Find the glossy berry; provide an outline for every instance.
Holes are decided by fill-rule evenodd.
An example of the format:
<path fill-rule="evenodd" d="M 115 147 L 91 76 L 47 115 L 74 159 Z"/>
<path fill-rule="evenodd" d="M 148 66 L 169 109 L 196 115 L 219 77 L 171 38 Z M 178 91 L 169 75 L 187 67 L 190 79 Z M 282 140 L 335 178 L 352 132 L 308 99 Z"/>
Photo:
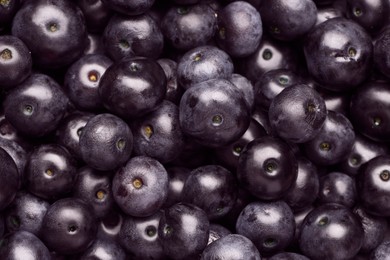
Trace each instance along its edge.
<path fill-rule="evenodd" d="M 164 100 L 156 109 L 145 116 L 132 122 L 131 126 L 134 138 L 134 155 L 142 155 L 152 157 L 158 160 L 162 163 L 167 163 L 176 159 L 184 148 L 185 142 L 184 135 L 181 129 L 179 119 L 179 107 L 169 101 Z"/>
<path fill-rule="evenodd" d="M 111 18 L 102 35 L 102 40 L 106 51 L 109 57 L 116 61 L 118 61 L 125 57 L 131 57 L 140 56 L 152 58 L 158 58 L 163 50 L 164 44 L 163 36 L 160 27 L 157 23 L 149 14 L 145 14 L 134 16 L 125 16 L 117 14 Z"/>
<path fill-rule="evenodd" d="M 357 255 L 362 245 L 364 234 L 363 229 L 359 220 L 350 209 L 347 208 L 338 204 L 325 204 L 316 208 L 309 213 L 302 224 L 299 242 L 300 248 L 305 255 L 311 259 L 350 259 Z"/>
<path fill-rule="evenodd" d="M 124 249 L 118 244 L 113 240 L 105 239 L 96 239 L 92 245 L 87 249 L 86 249 L 80 257 L 82 259 L 95 259 L 116 260 L 126 260 L 126 254 Z"/>
<path fill-rule="evenodd" d="M 390 159 L 389 155 L 382 155 L 372 159 L 362 166 L 357 177 L 357 187 L 359 191 L 359 196 L 361 205 L 365 211 L 371 214 L 385 217 L 390 216 L 390 208 L 387 202 L 389 198 L 390 194 Z"/>
<path fill-rule="evenodd" d="M 34 149 L 28 156 L 25 173 L 27 189 L 35 195 L 41 198 L 49 200 L 53 200 L 69 195 L 73 187 L 76 176 L 76 162 L 66 148 L 56 144 L 42 144 Z"/>
<path fill-rule="evenodd" d="M 196 84 L 212 79 L 228 79 L 232 76 L 234 68 L 233 62 L 228 54 L 222 50 L 214 46 L 204 45 L 192 49 L 186 52 L 180 59 L 177 66 L 177 79 L 180 85 L 185 89 L 187 89 Z"/>
<path fill-rule="evenodd" d="M 92 54 L 88 55 L 85 55 L 70 66 L 66 73 L 64 81 L 64 87 L 69 98 L 76 107 L 81 110 L 92 111 L 98 111 L 102 109 L 103 105 L 98 92 L 99 83 L 107 68 L 112 65 L 112 61 L 106 56 L 98 54 Z"/>
<path fill-rule="evenodd" d="M 168 175 L 163 165 L 158 161 L 152 158 L 145 156 L 137 156 L 132 158 L 121 168 L 117 171 L 113 179 L 112 184 L 113 195 L 116 202 L 123 212 L 131 216 L 140 217 L 144 217 L 152 215 L 160 209 L 166 200 L 168 192 Z"/>
<path fill-rule="evenodd" d="M 286 88 L 299 83 L 301 79 L 295 73 L 288 69 L 275 69 L 267 72 L 262 75 L 256 82 L 254 87 L 255 89 L 255 99 L 256 105 L 267 111 L 268 111 L 270 105 L 272 101 L 280 92 Z"/>
<path fill-rule="evenodd" d="M 217 160 L 224 166 L 230 169 L 235 171 L 237 168 L 239 157 L 244 148 L 247 144 L 255 139 L 266 135 L 266 131 L 264 129 L 255 119 L 251 119 L 250 125 L 245 132 L 240 138 L 226 146 L 219 147 L 214 150 L 215 155 Z"/>
<path fill-rule="evenodd" d="M 242 260 L 246 259 L 259 260 L 261 259 L 260 253 L 253 243 L 249 239 L 244 236 L 237 234 L 231 234 L 226 236 L 219 239 L 206 247 L 201 256 L 200 260 L 213 259 L 228 259 L 232 257 L 237 260 Z"/>
<path fill-rule="evenodd" d="M 320 178 L 320 182 L 319 193 L 317 200 L 317 202 L 321 204 L 330 203 L 337 203 L 345 206 L 349 208 L 353 207 L 357 201 L 357 191 L 355 181 L 352 177 L 343 173 L 339 172 L 330 172 Z"/>
<path fill-rule="evenodd" d="M 385 0 L 375 0 L 372 2 L 369 0 L 360 0 L 356 1 L 348 0 L 347 3 L 347 16 L 351 19 L 355 21 L 363 27 L 369 32 L 374 33 L 381 29 L 388 21 L 388 17 L 390 10 L 389 2 Z"/>
<path fill-rule="evenodd" d="M 31 74 L 32 68 L 32 61 L 31 54 L 29 50 L 25 44 L 18 38 L 10 35 L 4 35 L 0 37 L 0 69 L 2 72 L 0 75 L 0 86 L 3 88 L 9 88 L 21 83 L 24 80 Z"/>
<path fill-rule="evenodd" d="M 163 214 L 159 222 L 158 235 L 163 246 L 163 249 L 166 255 L 172 259 L 191 259 L 191 258 L 199 255 L 206 248 L 209 236 L 209 222 L 206 213 L 195 205 L 178 203 L 166 209 Z"/>
<path fill-rule="evenodd" d="M 290 188 L 283 197 L 284 201 L 289 205 L 294 212 L 297 212 L 303 210 L 312 204 L 316 199 L 318 195 L 320 186 L 319 177 L 319 172 L 318 167 L 304 156 L 297 156 L 298 169 L 297 178 Z"/>
<path fill-rule="evenodd" d="M 185 182 L 182 192 L 182 201 L 192 204 L 201 208 L 205 211 L 209 219 L 217 219 L 227 214 L 232 208 L 237 197 L 237 188 L 235 176 L 231 172 L 220 166 L 216 165 L 206 165 L 192 170 Z"/>
<path fill-rule="evenodd" d="M 358 24 L 350 20 L 343 18 L 334 18 L 322 23 L 313 29 L 305 39 L 304 50 L 306 60 L 309 72 L 314 78 L 326 88 L 335 91 L 347 91 L 355 88 L 365 80 L 368 76 L 372 61 L 373 48 L 371 38 L 365 30 Z"/>
<path fill-rule="evenodd" d="M 118 240 L 120 244 L 129 254 L 133 256 L 137 259 L 165 259 L 165 255 L 163 251 L 162 244 L 158 234 L 159 223 L 162 215 L 162 211 L 159 211 L 154 214 L 148 217 L 138 218 L 136 217 L 126 216 L 120 230 Z"/>
<path fill-rule="evenodd" d="M 265 202 L 261 202 L 259 201 L 248 204 L 242 211 L 239 216 L 236 223 L 236 230 L 238 234 L 245 236 L 251 240 L 257 248 L 261 255 L 272 255 L 283 250 L 291 243 L 294 236 L 295 226 L 294 216 L 289 206 L 284 201 Z"/>
<path fill-rule="evenodd" d="M 12 89 L 7 95 L 3 103 L 5 116 L 8 121 L 22 134 L 28 136 L 41 137 L 47 135 L 55 130 L 61 120 L 64 116 L 69 105 L 69 101 L 61 86 L 50 77 L 45 74 L 37 74 L 33 74 L 22 83 Z"/>
<path fill-rule="evenodd" d="M 237 172 L 238 179 L 242 187 L 258 198 L 264 200 L 272 200 L 281 198 L 284 194 L 293 184 L 297 178 L 298 168 L 297 160 L 288 144 L 280 139 L 266 136 L 255 139 L 246 145 L 239 157 Z"/>
<path fill-rule="evenodd" d="M 384 82 L 368 82 L 363 84 L 352 94 L 350 106 L 351 120 L 356 128 L 357 131 L 371 139 L 377 141 L 388 141 L 390 130 L 390 114 L 388 111 L 387 107 L 390 107 L 390 102 L 382 97 L 389 92 L 388 83 Z"/>
<path fill-rule="evenodd" d="M 121 166 L 130 158 L 133 146 L 133 135 L 128 125 L 123 120 L 116 116 L 108 113 L 104 113 L 92 117 L 82 129 L 79 141 L 80 152 L 83 160 L 92 168 L 102 171 L 113 170 Z"/>
<path fill-rule="evenodd" d="M 264 24 L 265 29 L 269 32 L 271 36 L 279 40 L 290 41 L 301 37 L 308 33 L 315 23 L 317 10 L 315 3 L 311 0 L 298 0 L 294 1 L 288 0 L 262 0 L 260 7 L 260 14 Z"/>
<path fill-rule="evenodd" d="M 49 250 L 43 242 L 35 235 L 29 232 L 25 231 L 18 231 L 16 232 L 10 233 L 3 237 L 1 241 L 0 250 L 0 258 L 3 259 L 16 260 L 22 258 L 27 259 L 25 258 L 35 259 L 48 260 L 52 259 Z"/>
<path fill-rule="evenodd" d="M 12 28 L 12 35 L 18 37 L 25 43 L 32 54 L 33 60 L 39 66 L 52 69 L 67 66 L 81 56 L 86 45 L 87 41 L 87 36 L 84 17 L 80 9 L 72 2 L 61 0 L 57 1 L 43 0 L 37 1 L 27 1 L 18 11 L 13 19 Z"/>
<path fill-rule="evenodd" d="M 77 177 L 73 189 L 73 197 L 78 198 L 84 201 L 92 207 L 93 213 L 97 218 L 102 218 L 109 214 L 109 212 L 113 210 L 114 206 L 114 200 L 112 192 L 111 176 L 105 172 L 100 172 L 89 167 L 83 167 L 77 171 Z"/>
<path fill-rule="evenodd" d="M 343 161 L 351 150 L 355 139 L 355 131 L 349 119 L 340 113 L 332 111 L 328 111 L 324 124 L 317 135 L 311 140 L 303 144 L 304 151 L 308 159 L 319 165 L 333 165 Z"/>
<path fill-rule="evenodd" d="M 306 85 L 302 84 L 299 84 L 283 89 L 278 95 L 274 97 L 270 105 L 268 113 L 271 126 L 278 136 L 288 141 L 295 143 L 304 143 L 315 138 L 320 131 L 325 121 L 327 114 L 326 106 L 324 101 L 317 91 Z"/>
<path fill-rule="evenodd" d="M 90 207 L 82 201 L 72 198 L 66 198 L 58 200 L 50 206 L 46 214 L 43 219 L 43 223 L 41 231 L 43 241 L 48 248 L 62 254 L 74 254 L 82 252 L 88 248 L 93 242 L 95 238 L 97 230 L 97 224 L 96 217 L 94 216 Z"/>
<path fill-rule="evenodd" d="M 14 200 L 5 212 L 5 224 L 9 232 L 22 231 L 27 231 L 39 237 L 41 229 L 43 219 L 50 205 L 46 200 L 42 199 L 24 191 L 19 191 L 16 196 Z"/>
<path fill-rule="evenodd" d="M 244 98 L 242 94 L 233 84 L 226 80 L 222 79 L 214 79 L 199 83 L 191 87 L 184 93 L 180 103 L 180 108 L 179 116 L 181 128 L 184 133 L 203 145 L 214 147 L 224 146 L 238 139 L 245 132 L 249 125 L 250 121 L 250 114 Z"/>
<path fill-rule="evenodd" d="M 174 5 L 166 12 L 161 22 L 161 28 L 164 35 L 170 44 L 179 50 L 187 50 L 207 44 L 213 37 L 216 31 L 217 19 L 214 11 L 208 4 L 197 4 L 193 5 L 177 6 Z"/>
<path fill-rule="evenodd" d="M 218 30 L 216 34 L 216 40 L 219 47 L 225 51 L 232 57 L 245 57 L 251 54 L 256 50 L 260 43 L 263 33 L 262 20 L 260 14 L 253 5 L 244 1 L 236 1 L 229 4 L 219 11 L 217 16 L 218 26 Z"/>
<path fill-rule="evenodd" d="M 165 96 L 166 92 L 166 77 L 164 71 L 158 63 L 152 59 L 141 57 L 127 58 L 115 63 L 107 69 L 100 81 L 99 86 L 99 94 L 104 106 L 113 113 L 125 119 L 140 117 L 154 110 L 157 105 L 161 103 Z"/>
<path fill-rule="evenodd" d="M 56 137 L 57 143 L 63 146 L 68 149 L 72 156 L 78 159 L 81 159 L 81 154 L 79 142 L 80 142 L 80 137 L 84 127 L 87 123 L 94 115 L 90 113 L 78 111 L 77 110 L 72 113 L 69 113 L 60 123 L 56 130 Z"/>

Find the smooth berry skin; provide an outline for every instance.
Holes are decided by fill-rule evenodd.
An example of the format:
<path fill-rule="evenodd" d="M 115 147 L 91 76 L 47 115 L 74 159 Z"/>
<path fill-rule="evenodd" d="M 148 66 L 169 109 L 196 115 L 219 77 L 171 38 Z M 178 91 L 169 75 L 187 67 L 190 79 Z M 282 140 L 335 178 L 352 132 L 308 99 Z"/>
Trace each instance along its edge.
<path fill-rule="evenodd" d="M 25 172 L 26 176 L 26 185 L 28 190 L 33 194 L 41 198 L 48 200 L 55 200 L 61 197 L 66 196 L 70 193 L 73 187 L 76 176 L 77 168 L 76 162 L 72 156 L 67 150 L 67 149 L 57 144 L 42 144 L 31 151 L 27 160 Z"/>
<path fill-rule="evenodd" d="M 107 56 L 98 54 L 93 54 L 89 55 L 85 55 L 72 64 L 67 71 L 64 80 L 64 88 L 69 98 L 72 102 L 79 110 L 88 111 L 97 111 L 102 110 L 103 106 L 98 90 L 100 80 L 107 68 L 111 66 L 113 62 Z"/>
<path fill-rule="evenodd" d="M 260 43 L 263 33 L 262 20 L 260 14 L 256 9 L 256 8 L 249 3 L 244 1 L 237 1 L 229 4 L 220 10 L 219 9 L 217 18 L 218 24 L 218 30 L 216 34 L 216 41 L 218 46 L 229 54 L 230 56 L 235 58 L 248 56 L 256 50 Z"/>
<path fill-rule="evenodd" d="M 168 175 L 169 180 L 168 193 L 167 198 L 162 208 L 166 208 L 171 206 L 182 201 L 182 193 L 184 185 L 186 180 L 189 176 L 191 171 L 189 168 L 176 166 L 174 166 L 166 168 Z"/>
<path fill-rule="evenodd" d="M 142 57 L 137 57 L 133 58 L 127 58 L 115 63 L 107 69 L 99 84 L 99 94 L 104 105 L 111 112 L 125 119 L 129 119 L 141 117 L 154 110 L 156 106 L 162 102 L 166 93 L 166 77 L 164 71 L 158 63 L 153 59 Z"/>
<path fill-rule="evenodd" d="M 145 116 L 136 120 L 131 123 L 131 127 L 134 138 L 134 154 L 148 156 L 156 159 L 162 163 L 167 163 L 176 159 L 184 149 L 185 141 L 184 135 L 180 127 L 179 114 L 179 110 L 178 106 L 169 101 L 164 100 L 156 109 Z"/>
<path fill-rule="evenodd" d="M 163 165 L 158 161 L 152 158 L 145 156 L 137 156 L 132 158 L 121 168 L 117 171 L 113 178 L 112 185 L 113 195 L 117 204 L 125 214 L 136 217 L 144 217 L 152 215 L 160 209 L 166 200 L 168 192 L 168 175 Z"/>
<path fill-rule="evenodd" d="M 18 38 L 14 36 L 8 35 L 2 35 L 0 38 L 0 69 L 2 72 L 0 75 L 0 86 L 4 89 L 6 89 L 17 85 L 24 81 L 32 72 L 32 60 L 31 53 L 23 41 Z"/>
<path fill-rule="evenodd" d="M 274 1 L 268 0 L 263 0 L 259 9 L 264 26 L 271 36 L 278 40 L 291 41 L 300 38 L 310 31 L 315 24 L 317 16 L 317 9 L 315 3 L 310 0 L 306 0 L 302 1 L 298 0 L 294 1 L 278 0 Z"/>
<path fill-rule="evenodd" d="M 284 194 L 293 184 L 297 178 L 298 170 L 298 165 L 297 160 L 289 145 L 282 140 L 281 139 L 268 136 L 266 136 L 255 139 L 246 145 L 239 158 L 237 170 L 237 176 L 242 188 L 247 190 L 256 197 L 262 200 L 273 200 L 281 198 Z"/>
<path fill-rule="evenodd" d="M 216 15 L 213 9 L 207 4 L 197 4 L 189 6 L 177 6 L 175 5 L 171 6 L 162 19 L 161 24 L 161 28 L 164 35 L 168 42 L 176 49 L 185 51 L 207 44 L 213 37 L 216 31 L 217 21 Z"/>
<path fill-rule="evenodd" d="M 89 247 L 93 242 L 96 236 L 97 228 L 97 221 L 95 216 L 94 216 L 90 207 L 82 201 L 74 198 L 67 198 L 58 200 L 51 205 L 43 219 L 41 232 L 42 240 L 49 249 L 65 255 L 81 253 Z"/>
<path fill-rule="evenodd" d="M 237 260 L 242 260 L 246 259 L 259 260 L 261 259 L 260 253 L 251 240 L 250 240 L 244 236 L 237 234 L 231 234 L 221 238 L 207 246 L 202 253 L 200 258 L 201 260 L 214 259 L 230 259 L 233 257 Z"/>
<path fill-rule="evenodd" d="M 62 0 L 53 2 L 48 0 L 40 0 L 38 1 L 28 1 L 19 9 L 14 18 L 12 25 L 12 35 L 20 38 L 27 46 L 31 51 L 34 63 L 40 67 L 53 69 L 63 67 L 69 65 L 82 55 L 87 42 L 87 35 L 84 18 L 80 9 L 72 2 Z"/>
<path fill-rule="evenodd" d="M 21 2 L 20 0 L 11 0 L 4 3 L 5 4 L 0 4 L 0 32 L 3 27 L 7 26 L 11 23 L 14 16 L 18 9 L 20 8 Z"/>
<path fill-rule="evenodd" d="M 385 236 L 388 225 L 386 218 L 382 217 L 374 216 L 366 212 L 363 208 L 358 206 L 359 207 L 355 207 L 353 211 L 360 220 L 364 231 L 364 235 L 363 242 L 360 252 L 367 253 L 371 252 L 380 245 L 380 243 L 384 241 Z"/>
<path fill-rule="evenodd" d="M 325 204 L 316 208 L 309 213 L 302 224 L 300 237 L 299 240 L 299 246 L 304 255 L 305 255 L 311 259 L 350 259 L 357 255 L 362 245 L 364 234 L 363 229 L 359 220 L 350 209 L 338 204 Z"/>
<path fill-rule="evenodd" d="M 222 165 L 233 171 L 237 169 L 239 157 L 242 151 L 247 144 L 257 138 L 267 135 L 267 134 L 263 127 L 255 120 L 251 119 L 249 126 L 243 135 L 238 139 L 232 143 L 226 146 L 220 147 L 214 149 L 214 153 L 218 162 Z"/>
<path fill-rule="evenodd" d="M 85 20 L 85 22 L 88 32 L 96 33 L 100 33 L 103 31 L 112 15 L 112 10 L 106 6 L 102 0 L 97 0 L 92 2 L 88 0 L 78 0 L 77 3 L 78 6 L 83 13 Z"/>
<path fill-rule="evenodd" d="M 41 229 L 43 219 L 50 205 L 47 201 L 31 194 L 25 191 L 19 191 L 16 196 L 14 200 L 7 208 L 5 212 L 5 224 L 9 232 L 26 231 L 31 233 L 39 237 Z"/>
<path fill-rule="evenodd" d="M 274 131 L 283 139 L 295 143 L 305 143 L 315 138 L 320 131 L 325 121 L 327 114 L 327 108 L 323 99 L 317 91 L 305 84 L 298 84 L 293 86 L 283 89 L 278 95 L 274 97 L 270 105 L 268 112 L 270 124 Z"/>
<path fill-rule="evenodd" d="M 318 195 L 317 201 L 319 204 L 334 203 L 340 204 L 345 206 L 351 208 L 356 204 L 358 197 L 357 198 L 358 193 L 355 182 L 355 179 L 348 175 L 340 172 L 330 172 L 320 178 L 319 194 Z"/>
<path fill-rule="evenodd" d="M 94 115 L 90 113 L 78 111 L 77 110 L 72 113 L 68 114 L 60 123 L 56 130 L 55 136 L 56 136 L 57 143 L 67 148 L 70 153 L 77 159 L 81 160 L 81 155 L 79 143 L 81 134 L 83 129 L 87 123 Z"/>
<path fill-rule="evenodd" d="M 208 147 L 218 147 L 223 146 L 235 141 L 244 134 L 248 127 L 250 122 L 250 111 L 241 92 L 229 81 L 222 79 L 214 79 L 199 83 L 191 87 L 184 93 L 179 106 L 179 118 L 182 131 L 187 135 L 199 143 Z"/>
<path fill-rule="evenodd" d="M 357 1 L 347 0 L 347 17 L 353 20 L 359 24 L 369 32 L 374 33 L 381 29 L 388 22 L 388 18 L 390 10 L 389 2 L 385 0 L 375 0 L 374 2 L 367 0 L 359 0 Z"/>
<path fill-rule="evenodd" d="M 314 78 L 326 88 L 333 91 L 346 91 L 354 89 L 364 81 L 368 76 L 372 64 L 373 48 L 371 37 L 368 34 L 362 27 L 353 21 L 342 18 L 333 18 L 315 27 L 304 40 L 304 52 L 309 72 Z"/>
<path fill-rule="evenodd" d="M 390 125 L 390 114 L 388 111 L 390 104 L 389 100 L 382 98 L 389 93 L 389 84 L 386 82 L 367 82 L 359 87 L 352 95 L 351 98 L 350 108 L 351 120 L 358 132 L 375 141 L 389 141 Z"/>
<path fill-rule="evenodd" d="M 118 61 L 125 57 L 133 57 L 138 56 L 147 57 L 155 59 L 161 55 L 164 45 L 164 39 L 160 27 L 154 19 L 148 14 L 144 14 L 136 16 L 126 16 L 115 14 L 110 20 L 104 30 L 102 37 L 103 44 L 108 55 L 111 58 L 115 61 Z"/>
<path fill-rule="evenodd" d="M 82 167 L 77 172 L 77 177 L 73 189 L 73 197 L 77 198 L 84 201 L 92 207 L 93 213 L 97 218 L 103 218 L 109 214 L 109 212 L 113 210 L 114 206 L 114 198 L 112 193 L 112 189 L 111 176 L 105 172 L 100 172 L 89 167 Z"/>
<path fill-rule="evenodd" d="M 23 135 L 33 137 L 41 137 L 49 134 L 55 130 L 69 107 L 69 100 L 60 85 L 52 78 L 44 74 L 33 74 L 19 85 L 11 90 L 7 95 L 3 103 L 5 116 L 8 121 Z"/>
<path fill-rule="evenodd" d="M 337 166 L 341 171 L 346 173 L 352 176 L 356 176 L 358 173 L 360 168 L 363 164 L 376 157 L 382 155 L 389 154 L 389 147 L 384 143 L 376 142 L 356 132 L 356 137 L 351 151 L 348 157 Z"/>
<path fill-rule="evenodd" d="M 292 241 L 294 237 L 295 225 L 294 216 L 292 211 L 288 205 L 283 201 L 277 200 L 272 202 L 261 202 L 259 201 L 250 203 L 243 209 L 238 218 L 236 224 L 236 230 L 238 234 L 245 236 L 251 240 L 257 248 L 261 255 L 265 255 L 269 256 L 284 250 Z"/>
<path fill-rule="evenodd" d="M 154 214 L 148 217 L 138 218 L 136 217 L 126 216 L 121 227 L 118 240 L 120 245 L 128 252 L 128 254 L 133 256 L 137 259 L 165 259 L 166 257 L 163 251 L 162 244 L 158 235 L 159 223 L 162 215 L 162 211 L 159 211 Z"/>
<path fill-rule="evenodd" d="M 365 211 L 369 213 L 377 216 L 381 216 L 385 217 L 390 216 L 390 208 L 387 202 L 390 196 L 390 183 L 389 178 L 387 178 L 390 171 L 390 155 L 382 155 L 376 157 L 372 159 L 362 166 L 357 177 L 357 186 L 359 193 L 360 204 Z"/>
<path fill-rule="evenodd" d="M 328 112 L 323 126 L 317 135 L 311 140 L 303 144 L 303 149 L 307 158 L 317 165 L 334 165 L 342 161 L 347 157 L 353 146 L 355 138 L 355 132 L 353 126 L 347 117 L 339 113 L 329 110 Z"/>
<path fill-rule="evenodd" d="M 234 68 L 233 62 L 228 54 L 222 50 L 214 46 L 204 45 L 192 49 L 186 52 L 180 59 L 177 66 L 177 79 L 179 84 L 185 89 L 187 89 L 196 84 L 212 79 L 228 79 L 232 76 Z"/>
<path fill-rule="evenodd" d="M 80 151 L 82 159 L 92 168 L 103 171 L 115 170 L 126 162 L 130 158 L 133 147 L 133 135 L 127 123 L 118 117 L 108 113 L 102 113 L 91 118 L 87 123 L 82 130 L 79 141 Z"/>
<path fill-rule="evenodd" d="M 253 84 L 260 79 L 263 74 L 271 70 L 280 69 L 289 69 L 293 71 L 296 71 L 298 67 L 297 56 L 293 48 L 289 45 L 283 42 L 278 41 L 264 34 L 257 49 L 250 56 L 237 60 L 237 68 L 240 74 L 248 78 Z"/>
<path fill-rule="evenodd" d="M 96 239 L 92 245 L 87 249 L 86 249 L 80 257 L 80 259 L 88 259 L 121 260 L 126 260 L 126 254 L 123 248 L 117 244 L 114 240 L 104 239 Z"/>
<path fill-rule="evenodd" d="M 165 254 L 172 259 L 176 260 L 181 259 L 190 259 L 196 257 L 203 252 L 207 245 L 209 236 L 209 221 L 206 214 L 202 209 L 190 204 L 178 203 L 164 210 L 164 212 L 159 222 L 158 235 L 162 244 Z"/>
<path fill-rule="evenodd" d="M 109 8 L 117 12 L 130 16 L 134 16 L 142 14 L 149 10 L 152 5 L 154 4 L 155 0 L 136 0 L 132 1 L 112 0 L 102 0 L 107 6 Z"/>
<path fill-rule="evenodd" d="M 207 165 L 193 169 L 185 182 L 182 192 L 182 201 L 199 207 L 205 211 L 210 220 L 214 220 L 222 217 L 228 213 L 234 206 L 237 196 L 238 191 L 235 176 L 228 170 L 218 165 Z"/>
<path fill-rule="evenodd" d="M 318 173 L 318 169 L 315 164 L 314 164 L 304 156 L 297 156 L 298 170 L 296 181 L 292 184 L 291 188 L 287 191 L 283 197 L 284 201 L 290 206 L 294 213 L 303 210 L 312 204 L 316 199 L 318 195 L 320 185 Z"/>
<path fill-rule="evenodd" d="M 52 259 L 49 249 L 46 246 L 37 236 L 29 232 L 25 231 L 16 231 L 8 234 L 2 238 L 3 243 L 0 247 L 0 258 L 3 259 L 15 260 L 23 258 L 24 259 L 33 259 L 48 260 Z"/>
<path fill-rule="evenodd" d="M 252 111 L 254 110 L 255 102 L 255 88 L 251 82 L 245 77 L 240 74 L 234 73 L 233 73 L 232 77 L 228 80 L 232 83 L 241 91 L 250 110 Z"/>
<path fill-rule="evenodd" d="M 272 101 L 280 92 L 286 88 L 300 83 L 300 79 L 298 75 L 292 71 L 288 69 L 275 69 L 267 72 L 263 74 L 255 84 L 254 86 L 255 92 L 255 104 L 264 110 L 268 111 L 270 105 Z"/>

